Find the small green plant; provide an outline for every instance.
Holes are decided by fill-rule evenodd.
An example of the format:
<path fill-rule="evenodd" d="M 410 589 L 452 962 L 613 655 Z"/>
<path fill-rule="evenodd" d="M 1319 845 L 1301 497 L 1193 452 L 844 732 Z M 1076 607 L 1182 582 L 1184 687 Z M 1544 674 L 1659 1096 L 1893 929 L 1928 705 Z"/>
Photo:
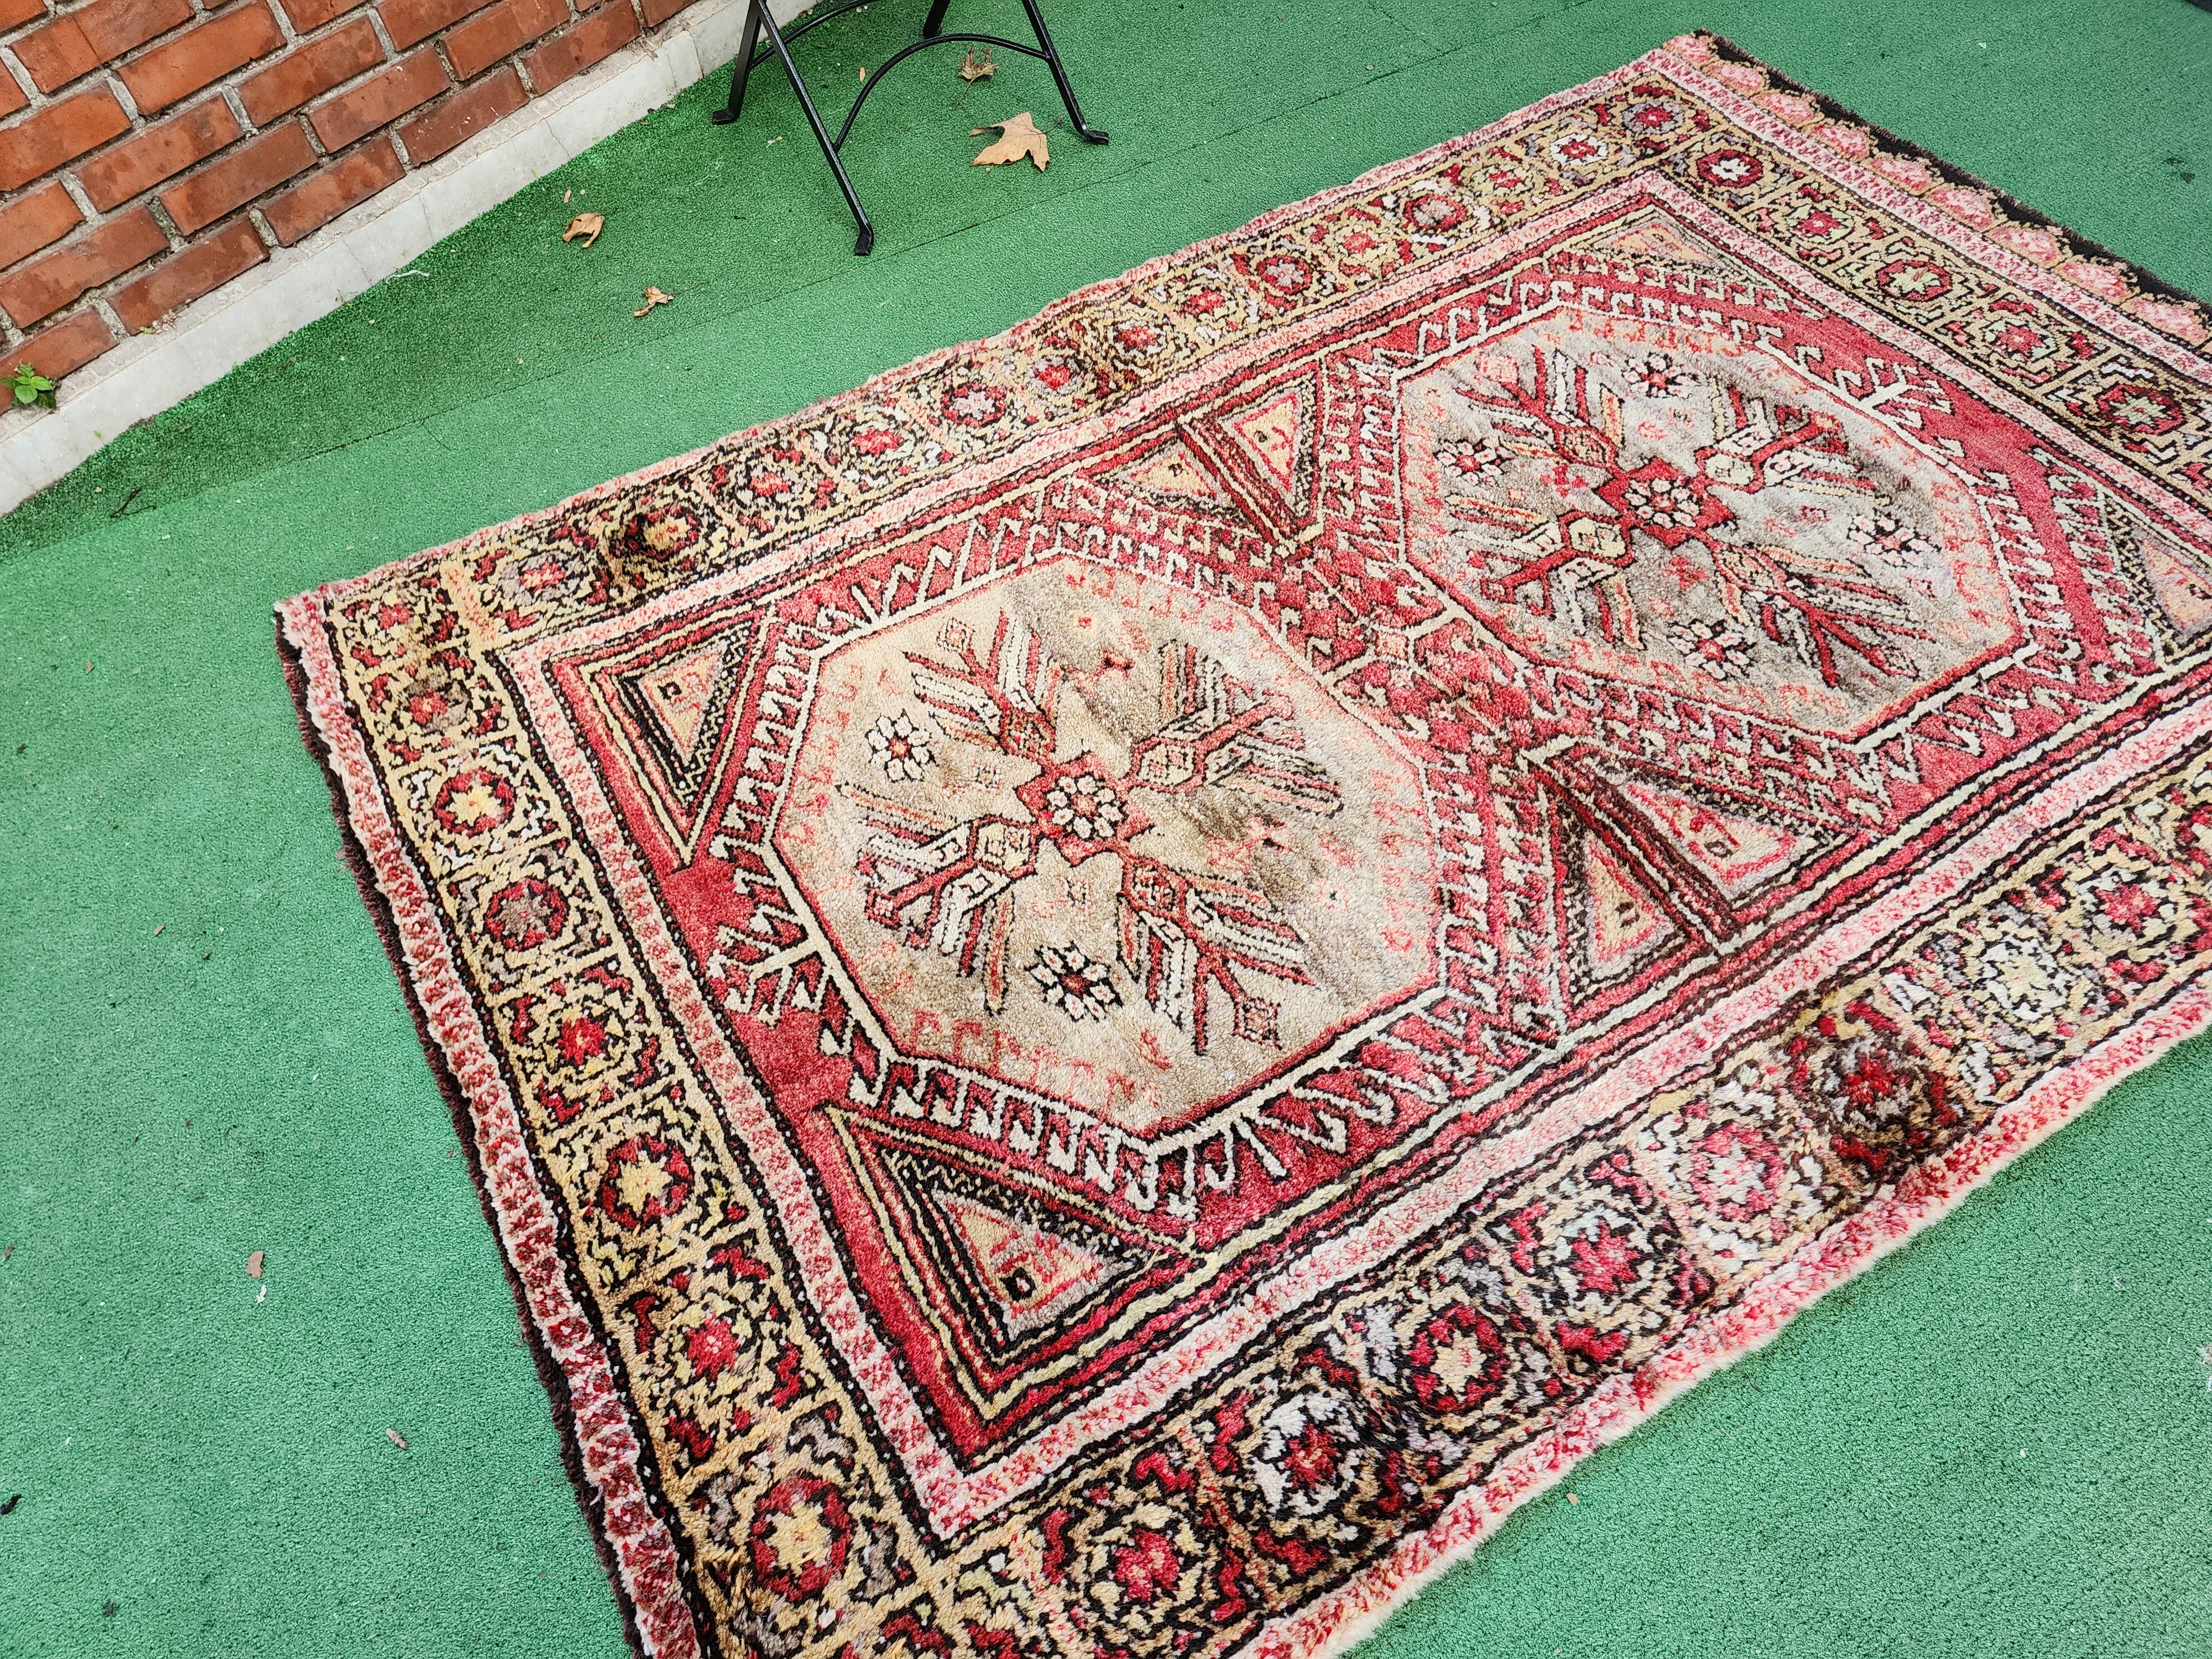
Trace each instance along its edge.
<path fill-rule="evenodd" d="M 38 373 L 28 361 L 17 364 L 4 383 L 13 389 L 13 401 L 17 404 L 52 404 L 56 383 Z"/>

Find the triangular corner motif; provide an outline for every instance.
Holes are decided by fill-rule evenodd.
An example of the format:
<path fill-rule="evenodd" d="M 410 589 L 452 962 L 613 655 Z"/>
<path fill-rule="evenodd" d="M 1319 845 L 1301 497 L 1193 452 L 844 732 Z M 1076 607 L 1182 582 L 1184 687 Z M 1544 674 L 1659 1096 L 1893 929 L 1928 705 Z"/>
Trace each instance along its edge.
<path fill-rule="evenodd" d="M 1593 251 L 1614 252 L 1676 264 L 1715 265 L 1721 263 L 1720 256 L 1703 241 L 1690 235 L 1670 219 L 1652 215 L 1603 238 L 1593 244 Z"/>
<path fill-rule="evenodd" d="M 1629 874 L 1624 863 L 1595 836 L 1585 835 L 1582 845 L 1581 939 L 1584 968 L 1591 981 L 1602 986 L 1623 977 L 1652 957 L 1677 931 L 1674 923 L 1641 882 Z"/>
<path fill-rule="evenodd" d="M 1738 900 L 1796 864 L 1808 846 L 1808 838 L 1747 816 L 1721 811 L 1704 802 L 1638 778 L 1620 781 L 1621 793 L 1690 865 L 1707 876 L 1729 900 Z"/>
<path fill-rule="evenodd" d="M 1183 507 L 1200 507 L 1233 513 L 1236 505 L 1190 447 L 1178 436 L 1103 476 L 1105 481 L 1167 505 Z"/>
<path fill-rule="evenodd" d="M 880 1164 L 919 1230 L 916 1237 L 976 1343 L 994 1364 L 1012 1364 L 1156 1264 L 1161 1255 L 1027 1192 L 902 1144 L 877 1142 Z"/>
<path fill-rule="evenodd" d="M 2100 500 L 2102 524 L 2120 553 L 2160 634 L 2173 646 L 2191 647 L 2212 629 L 2212 560 L 2206 550 L 2185 544 L 2178 535 L 2130 510 L 2107 494 Z"/>
<path fill-rule="evenodd" d="M 2177 635 L 2183 641 L 2191 641 L 2212 628 L 2212 577 L 2196 560 L 2163 538 L 2152 533 L 2141 539 L 2139 550 L 2147 582 L 2154 597 Z"/>
<path fill-rule="evenodd" d="M 718 686 L 726 669 L 726 646 L 719 641 L 630 678 L 626 683 L 635 709 L 658 729 L 662 747 L 675 763 L 676 769 L 690 769 Z"/>
<path fill-rule="evenodd" d="M 1285 507 L 1301 514 L 1307 507 L 1305 477 L 1311 453 L 1308 428 L 1311 414 L 1308 388 L 1302 383 L 1292 383 L 1250 408 L 1220 419 L 1219 428 L 1249 464 L 1259 478 L 1274 489 Z"/>
<path fill-rule="evenodd" d="M 636 730 L 667 781 L 669 810 L 688 818 L 696 811 L 696 798 L 711 765 L 750 630 L 740 629 L 720 633 L 678 653 L 623 670 L 617 677 L 621 696 Z"/>
<path fill-rule="evenodd" d="M 975 1286 L 993 1302 L 996 1312 L 1012 1333 L 1025 1335 L 1073 1303 L 1086 1301 L 1117 1274 L 1117 1264 L 1070 1238 L 984 1202 L 940 1189 L 927 1195 L 947 1222 L 950 1237 L 965 1247 Z"/>

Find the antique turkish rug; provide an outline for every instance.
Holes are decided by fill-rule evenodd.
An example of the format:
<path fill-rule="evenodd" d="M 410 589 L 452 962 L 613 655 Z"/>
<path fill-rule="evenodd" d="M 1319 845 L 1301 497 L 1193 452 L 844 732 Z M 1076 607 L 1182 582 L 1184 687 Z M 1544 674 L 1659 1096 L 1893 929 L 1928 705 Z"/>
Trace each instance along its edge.
<path fill-rule="evenodd" d="M 1690 37 L 1486 129 L 1075 295 L 1022 326 L 533 516 L 287 603 L 282 643 L 433 1057 L 445 1070 L 638 1646 L 651 1656 L 1309 1656 L 1340 1645 L 1583 1455 L 1751 1346 L 2212 1013 L 2212 361 L 2199 306 L 1706 37 Z"/>

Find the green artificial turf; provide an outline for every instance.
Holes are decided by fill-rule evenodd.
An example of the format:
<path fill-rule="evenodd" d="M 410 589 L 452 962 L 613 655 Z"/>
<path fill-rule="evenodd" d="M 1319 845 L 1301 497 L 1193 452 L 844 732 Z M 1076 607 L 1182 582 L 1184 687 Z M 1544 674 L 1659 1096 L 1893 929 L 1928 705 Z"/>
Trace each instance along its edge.
<path fill-rule="evenodd" d="M 944 63 L 887 81 L 850 147 L 880 234 L 863 262 L 787 90 L 765 82 L 734 131 L 705 123 L 718 91 L 702 85 L 471 226 L 398 276 L 141 429 L 0 524 L 0 1650 L 6 1655 L 619 1655 L 624 1638 L 452 1126 L 352 879 L 270 648 L 270 603 L 801 406 L 938 345 L 997 331 L 1069 290 L 1488 120 L 1702 25 L 2188 289 L 2212 291 L 2212 17 L 2178 0 L 1054 0 L 1054 23 L 1107 149 L 1054 127 L 1052 169 L 972 169 L 970 126 L 1054 101 L 1041 68 L 1023 60 L 969 88 Z M 1923 1238 L 1578 1473 L 1401 1613 L 1369 1650 L 1379 1656 L 2201 1656 L 2212 1638 L 2212 1044 L 2197 1042 L 2135 1079 Z M 849 85 L 917 27 L 921 0 L 881 0 L 802 49 L 819 86 Z M 1018 31 L 1009 0 L 959 0 L 955 23 Z M 608 216 L 594 249 L 556 240 L 579 208 Z M 643 321 L 629 315 L 648 282 L 677 297 Z"/>

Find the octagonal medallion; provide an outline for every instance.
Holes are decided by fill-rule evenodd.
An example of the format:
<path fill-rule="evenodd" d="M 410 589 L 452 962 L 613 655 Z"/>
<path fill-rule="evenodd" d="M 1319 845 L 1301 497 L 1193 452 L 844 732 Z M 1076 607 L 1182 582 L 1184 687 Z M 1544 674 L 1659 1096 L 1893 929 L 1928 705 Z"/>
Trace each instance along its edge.
<path fill-rule="evenodd" d="M 1437 933 L 1431 847 L 1417 770 L 1239 607 L 1139 575 L 1061 560 L 997 580 L 954 604 L 918 611 L 840 647 L 822 664 L 797 772 L 829 787 L 818 810 L 785 814 L 777 848 L 887 1039 L 903 1054 L 953 1062 L 1023 1087 L 1044 1087 L 1136 1136 L 1154 1136 L 1233 1097 L 1430 981 Z"/>
<path fill-rule="evenodd" d="M 1892 379 L 1855 401 L 1728 328 L 1642 325 L 1564 306 L 1410 379 L 1402 388 L 1408 549 L 1498 635 L 1534 660 L 1632 684 L 1682 692 L 1811 732 L 1845 736 L 1879 723 L 1967 665 L 2016 641 L 2018 627 L 1990 526 L 1972 495 L 1914 431 L 1940 387 L 1910 365 L 1888 363 Z M 1861 338 L 1859 352 L 1879 362 L 1881 347 Z"/>

